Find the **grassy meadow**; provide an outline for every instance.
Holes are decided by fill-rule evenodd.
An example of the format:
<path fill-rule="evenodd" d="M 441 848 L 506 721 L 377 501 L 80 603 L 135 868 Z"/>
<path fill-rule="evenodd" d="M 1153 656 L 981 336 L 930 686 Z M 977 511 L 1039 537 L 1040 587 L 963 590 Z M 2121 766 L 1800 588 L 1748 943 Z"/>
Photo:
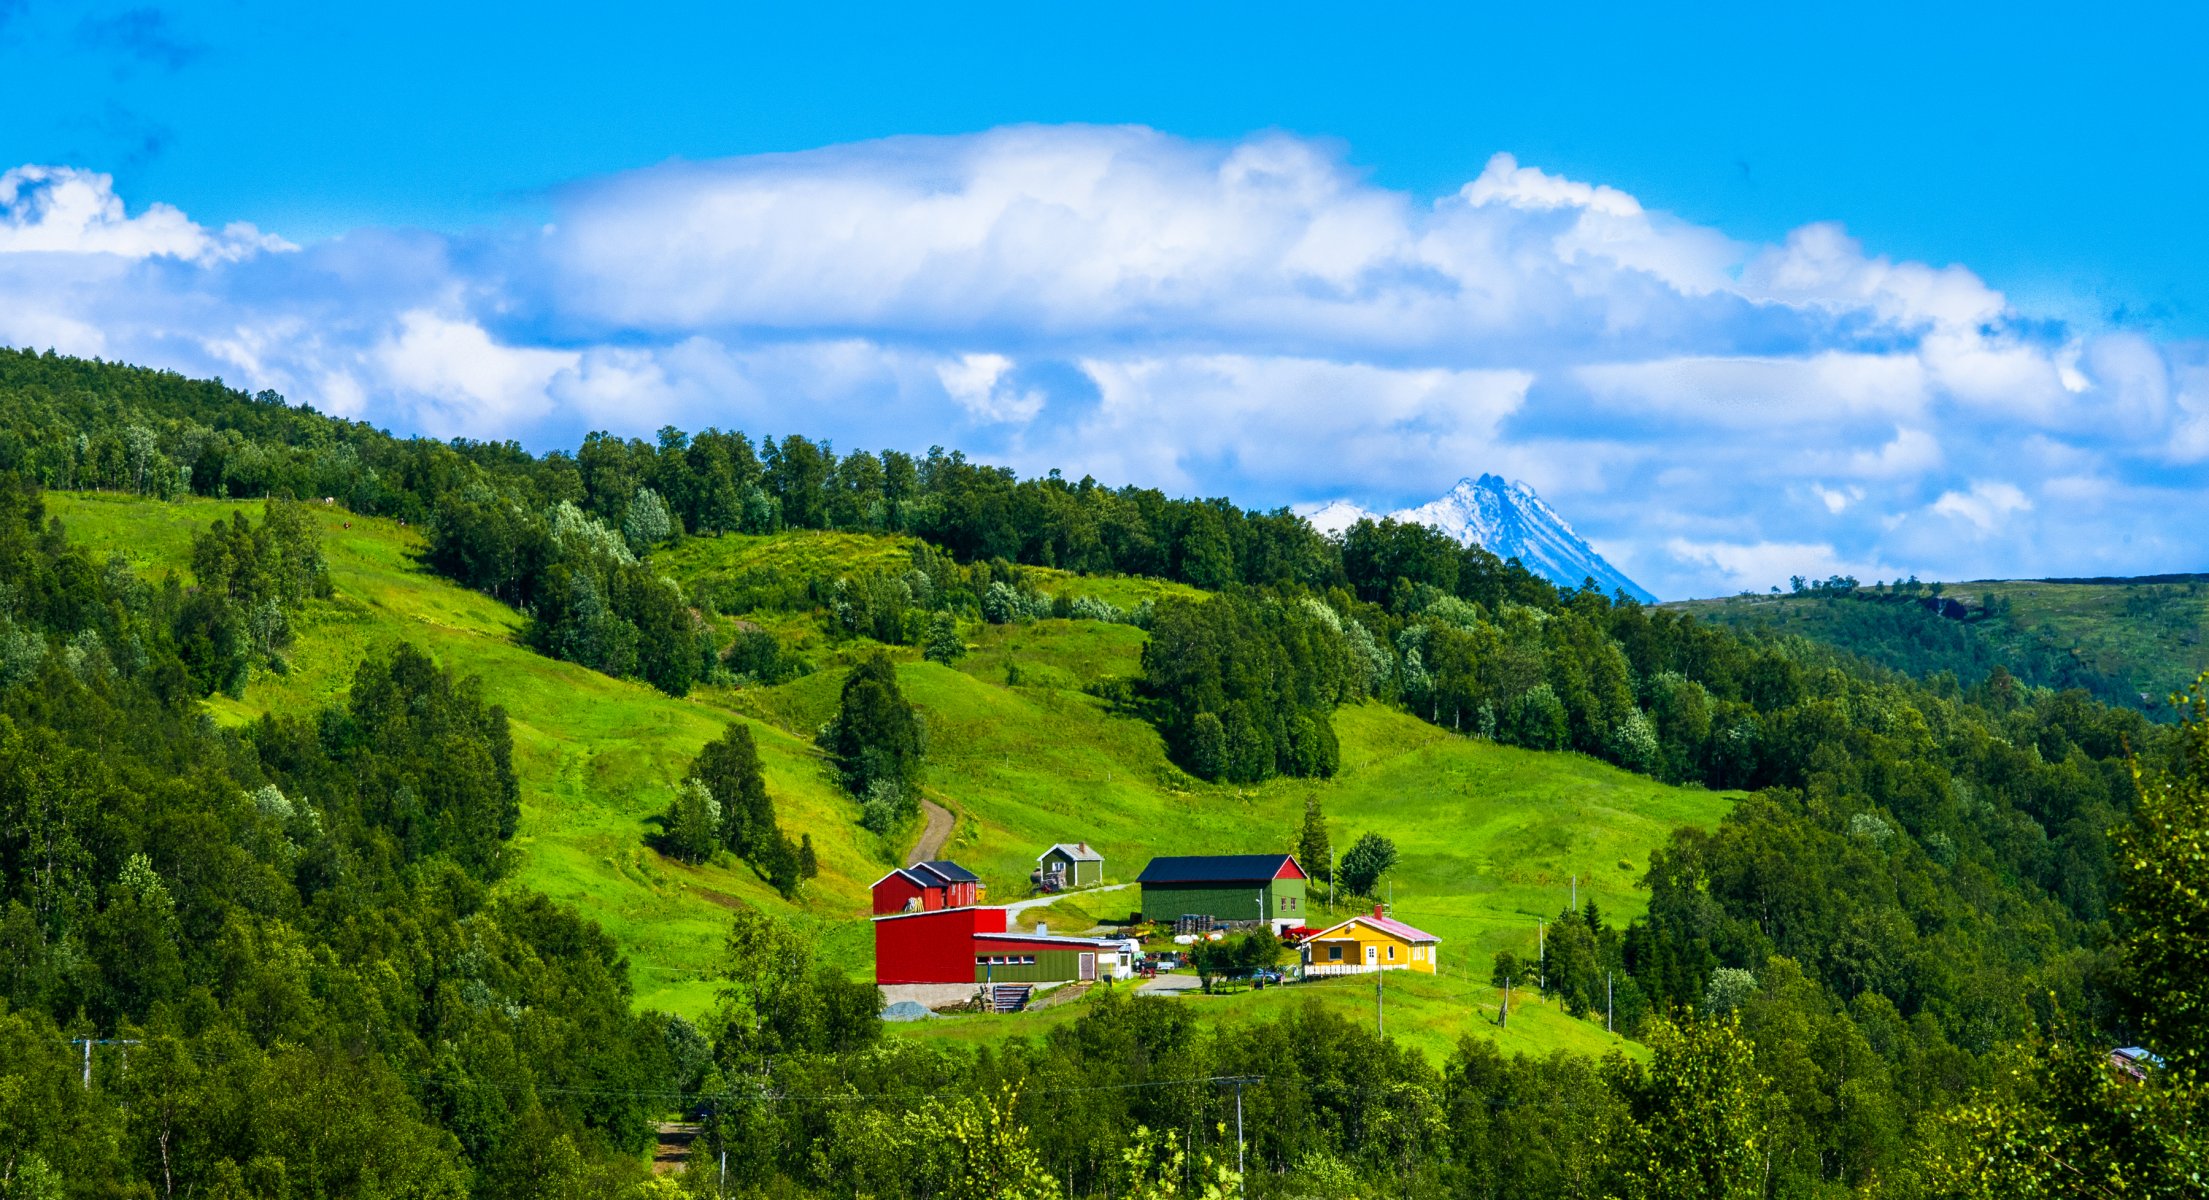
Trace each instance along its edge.
<path fill-rule="evenodd" d="M 2181 577 L 2158 580 L 2113 580 L 2104 582 L 1980 581 L 1945 585 L 1943 595 L 1973 609 L 1992 599 L 1997 612 L 1965 622 L 1949 621 L 1903 606 L 1873 606 L 1857 600 L 1792 595 L 1742 596 L 1679 602 L 1667 605 L 1734 628 L 1763 628 L 1837 646 L 1893 668 L 1921 676 L 1935 669 L 1952 669 L 1974 684 L 1997 662 L 2027 680 L 2047 679 L 2050 665 L 2068 668 L 2102 699 L 2167 718 L 2171 712 L 2165 702 L 2209 668 L 2209 580 Z M 1916 654 L 1910 624 L 1940 627 L 1916 632 L 1936 644 L 1948 639 L 1968 645 L 1968 652 Z"/>
<path fill-rule="evenodd" d="M 1343 769 L 1332 781 L 1277 780 L 1251 788 L 1203 784 L 1172 765 L 1152 728 L 1082 689 L 1099 678 L 1137 674 L 1145 634 L 1130 626 L 1054 620 L 967 630 L 972 652 L 955 666 L 932 665 L 901 649 L 900 682 L 926 718 L 930 741 L 929 793 L 958 817 L 948 853 L 981 874 L 993 903 L 1022 898 L 1037 853 L 1054 841 L 1085 840 L 1105 852 L 1107 882 L 1130 880 L 1152 854 L 1291 850 L 1306 796 L 1322 800 L 1338 850 L 1369 829 L 1392 836 L 1404 855 L 1393 881 L 1396 916 L 1443 937 L 1441 978 L 1389 977 L 1389 1030 L 1439 1053 L 1468 1031 L 1532 1051 L 1567 1048 L 1597 1053 L 1617 1043 L 1599 1027 L 1532 1004 L 1497 1031 L 1486 967 L 1498 948 L 1533 950 L 1536 924 L 1567 905 L 1571 878 L 1618 923 L 1639 914 L 1646 900 L 1634 882 L 1670 828 L 1718 821 L 1730 796 L 1665 786 L 1581 756 L 1527 752 L 1454 735 L 1376 704 L 1337 713 Z M 257 672 L 241 698 L 211 701 L 217 720 L 242 724 L 268 712 L 303 713 L 340 700 L 355 666 L 371 648 L 408 638 L 483 685 L 512 719 L 523 803 L 514 882 L 575 904 L 600 922 L 627 953 L 639 1005 L 695 1014 L 707 1008 L 728 907 L 743 902 L 792 912 L 815 925 L 824 958 L 855 973 L 872 970 L 865 889 L 901 847 L 866 834 L 810 744 L 811 732 L 832 713 L 851 645 L 833 646 L 810 618 L 784 615 L 759 620 L 785 637 L 810 639 L 819 671 L 774 688 L 701 689 L 685 700 L 540 656 L 520 642 L 524 618 L 502 604 L 431 575 L 419 565 L 420 531 L 317 507 L 336 594 L 297 618 L 288 674 Z M 785 827 L 812 835 L 823 869 L 795 907 L 784 903 L 750 867 L 723 859 L 695 869 L 664 859 L 644 844 L 686 763 L 727 721 L 751 721 Z M 797 532 L 779 537 L 690 539 L 654 560 L 688 587 L 902 566 L 911 550 L 900 538 Z M 50 494 L 49 507 L 96 556 L 119 553 L 149 579 L 186 571 L 191 533 L 237 508 L 257 518 L 257 503 L 192 500 L 166 504 L 101 494 Z M 1364 981 L 1181 999 L 1227 1020 L 1255 1019 L 1300 996 L 1370 1014 L 1371 986 Z M 895 1027 L 910 1036 L 973 1041 L 1041 1030 L 1076 1014 L 1080 1002 L 1011 1018 L 956 1018 Z M 1133 891 L 1068 899 L 1021 916 L 1065 932 L 1137 907 Z M 1148 580 L 1047 575 L 1045 590 L 1094 595 L 1124 607 L 1182 589 Z"/>

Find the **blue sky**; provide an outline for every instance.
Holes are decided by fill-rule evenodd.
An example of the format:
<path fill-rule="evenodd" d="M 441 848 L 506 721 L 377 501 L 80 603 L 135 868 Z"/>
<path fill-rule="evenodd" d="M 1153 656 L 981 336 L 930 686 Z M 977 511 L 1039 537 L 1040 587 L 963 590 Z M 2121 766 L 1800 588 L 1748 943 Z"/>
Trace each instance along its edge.
<path fill-rule="evenodd" d="M 2190 59 L 2209 30 L 2199 7 L 1859 6 L 1824 14 L 1703 5 L 1692 19 L 1645 8 L 1401 7 L 1366 16 L 1334 6 L 793 6 L 780 12 L 390 4 L 336 15 L 244 2 L 173 8 L 0 0 L 0 171 L 0 339 L 217 372 L 411 432 L 511 436 L 550 446 L 598 424 L 637 434 L 661 420 L 831 434 L 841 446 L 954 444 L 1016 462 L 1279 504 L 1346 496 L 1377 507 L 1423 499 L 1483 469 L 1525 476 L 1627 570 L 1665 595 L 1720 590 L 1830 569 L 1956 576 L 2199 569 L 2209 544 L 2174 514 L 2200 494 L 2209 435 L 2203 392 L 2208 98 Z"/>

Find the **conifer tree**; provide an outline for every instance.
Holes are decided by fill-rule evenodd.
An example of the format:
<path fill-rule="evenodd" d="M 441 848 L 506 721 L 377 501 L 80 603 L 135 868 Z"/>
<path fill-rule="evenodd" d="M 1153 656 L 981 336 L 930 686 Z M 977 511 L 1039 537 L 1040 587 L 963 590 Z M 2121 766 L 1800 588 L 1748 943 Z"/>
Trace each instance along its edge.
<path fill-rule="evenodd" d="M 762 764 L 748 726 L 735 721 L 726 727 L 721 737 L 705 746 L 691 764 L 690 777 L 704 783 L 720 806 L 717 842 L 735 853 L 756 861 L 765 841 L 778 827 L 773 803 L 765 787 Z"/>
<path fill-rule="evenodd" d="M 905 794 L 918 794 L 926 738 L 918 714 L 900 691 L 893 662 L 878 651 L 853 670 L 844 682 L 837 716 L 822 730 L 820 741 L 836 763 L 843 784 L 851 794 L 864 796 L 877 781 L 894 784 Z"/>
<path fill-rule="evenodd" d="M 1331 847 L 1327 832 L 1325 819 L 1317 793 L 1306 797 L 1303 819 L 1299 834 L 1297 856 L 1306 873 L 1313 878 L 1332 881 Z"/>

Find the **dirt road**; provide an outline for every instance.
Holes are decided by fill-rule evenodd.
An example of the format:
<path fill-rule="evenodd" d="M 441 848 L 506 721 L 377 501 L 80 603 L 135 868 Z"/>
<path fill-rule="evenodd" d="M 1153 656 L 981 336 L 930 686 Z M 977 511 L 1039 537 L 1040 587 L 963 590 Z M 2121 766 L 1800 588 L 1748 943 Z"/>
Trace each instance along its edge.
<path fill-rule="evenodd" d="M 920 801 L 924 817 L 924 826 L 920 836 L 906 859 L 907 866 L 939 858 L 942 850 L 954 829 L 954 817 L 948 809 L 924 797 Z"/>
<path fill-rule="evenodd" d="M 1046 894 L 1008 904 L 1004 908 L 1009 919 L 1028 909 L 1050 905 L 1065 899 L 1076 899 L 1124 890 L 1136 886 L 1131 882 L 1123 884 Z"/>

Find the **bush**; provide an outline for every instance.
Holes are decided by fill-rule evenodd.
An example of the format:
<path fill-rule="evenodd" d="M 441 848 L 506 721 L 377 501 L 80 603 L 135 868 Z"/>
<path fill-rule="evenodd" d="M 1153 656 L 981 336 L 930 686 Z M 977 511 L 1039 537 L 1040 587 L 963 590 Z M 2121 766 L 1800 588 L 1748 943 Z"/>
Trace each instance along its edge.
<path fill-rule="evenodd" d="M 764 686 L 772 686 L 806 673 L 808 669 L 803 661 L 786 652 L 773 634 L 759 628 L 744 628 L 739 630 L 721 659 L 723 667 L 740 680 Z"/>
<path fill-rule="evenodd" d="M 663 848 L 668 855 L 689 863 L 701 863 L 710 858 L 719 841 L 722 822 L 722 807 L 705 784 L 693 778 L 681 788 L 663 819 Z"/>
<path fill-rule="evenodd" d="M 658 493 L 649 488 L 640 487 L 635 493 L 622 522 L 623 537 L 633 553 L 641 555 L 672 536 L 674 523 L 666 505 Z"/>
<path fill-rule="evenodd" d="M 938 612 L 931 617 L 923 649 L 924 658 L 932 663 L 949 664 L 964 656 L 967 650 L 955 616 L 948 612 Z"/>
<path fill-rule="evenodd" d="M 1354 894 L 1371 895 L 1383 876 L 1399 862 L 1399 854 L 1391 839 L 1369 831 L 1360 837 L 1342 857 L 1338 873 L 1342 884 Z"/>
<path fill-rule="evenodd" d="M 861 807 L 861 825 L 880 836 L 887 836 L 910 816 L 916 805 L 895 779 L 880 778 L 873 781 L 866 790 Z"/>

